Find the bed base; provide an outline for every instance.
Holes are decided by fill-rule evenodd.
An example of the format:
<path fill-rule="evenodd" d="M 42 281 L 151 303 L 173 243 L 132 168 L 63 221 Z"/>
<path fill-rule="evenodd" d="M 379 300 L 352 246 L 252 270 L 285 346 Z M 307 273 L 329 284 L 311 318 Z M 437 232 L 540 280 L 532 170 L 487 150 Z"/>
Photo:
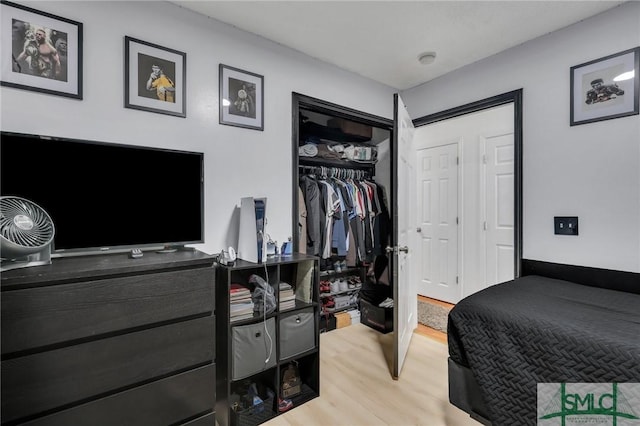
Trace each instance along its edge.
<path fill-rule="evenodd" d="M 491 422 L 488 418 L 487 410 L 478 385 L 470 369 L 460 364 L 449 358 L 448 363 L 449 393 L 449 401 L 455 406 L 468 413 L 470 417 L 484 425 L 491 426 Z"/>

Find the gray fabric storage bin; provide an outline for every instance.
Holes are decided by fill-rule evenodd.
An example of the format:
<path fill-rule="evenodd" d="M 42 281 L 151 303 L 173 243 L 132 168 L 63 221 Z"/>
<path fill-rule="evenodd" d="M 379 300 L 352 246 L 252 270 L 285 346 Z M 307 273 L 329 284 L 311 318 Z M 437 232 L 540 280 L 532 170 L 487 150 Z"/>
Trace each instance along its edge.
<path fill-rule="evenodd" d="M 268 335 L 265 331 L 265 322 L 261 322 L 242 326 L 236 326 L 232 327 L 232 380 L 242 379 L 270 368 L 276 365 L 276 348 L 275 319 L 271 318 L 266 321 L 266 328 Z"/>
<path fill-rule="evenodd" d="M 279 323 L 280 355 L 280 359 L 290 358 L 311 349 L 315 348 L 315 324 L 313 307 L 282 316 Z"/>

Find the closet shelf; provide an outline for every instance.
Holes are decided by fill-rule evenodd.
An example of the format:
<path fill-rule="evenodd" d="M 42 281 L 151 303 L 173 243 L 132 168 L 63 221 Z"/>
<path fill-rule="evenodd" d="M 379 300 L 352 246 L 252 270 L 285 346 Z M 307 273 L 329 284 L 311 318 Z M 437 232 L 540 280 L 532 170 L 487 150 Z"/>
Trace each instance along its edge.
<path fill-rule="evenodd" d="M 351 293 L 359 291 L 361 289 L 361 285 L 360 287 L 353 288 L 341 291 L 328 293 L 320 293 L 320 299 L 338 295 Z"/>
<path fill-rule="evenodd" d="M 299 157 L 299 166 L 308 166 L 317 167 L 321 166 L 330 167 L 354 169 L 359 170 L 363 170 L 371 172 L 375 169 L 375 163 L 365 163 L 357 162 L 349 160 L 341 159 L 330 159 L 315 157 Z"/>

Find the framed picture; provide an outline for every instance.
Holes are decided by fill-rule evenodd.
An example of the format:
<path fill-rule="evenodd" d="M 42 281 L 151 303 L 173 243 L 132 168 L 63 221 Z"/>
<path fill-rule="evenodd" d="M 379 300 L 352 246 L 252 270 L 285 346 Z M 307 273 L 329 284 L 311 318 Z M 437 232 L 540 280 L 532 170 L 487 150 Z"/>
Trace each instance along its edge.
<path fill-rule="evenodd" d="M 186 118 L 186 53 L 125 36 L 125 107 L 129 108 Z"/>
<path fill-rule="evenodd" d="M 638 47 L 575 66 L 570 68 L 571 91 L 570 122 L 571 126 L 639 114 L 639 97 L 640 77 L 639 73 L 640 53 L 640 47 Z"/>
<path fill-rule="evenodd" d="M 6 1 L 1 1 L 0 27 L 2 32 L 1 43 L 1 85 L 10 87 L 73 98 L 82 99 L 82 46 L 83 24 L 75 21 Z"/>
<path fill-rule="evenodd" d="M 264 116 L 264 93 L 263 76 L 231 67 L 226 65 L 220 64 L 219 69 L 219 91 L 220 95 L 219 116 L 219 120 L 220 124 L 229 125 L 251 129 L 264 130 L 264 126 L 263 122 Z"/>

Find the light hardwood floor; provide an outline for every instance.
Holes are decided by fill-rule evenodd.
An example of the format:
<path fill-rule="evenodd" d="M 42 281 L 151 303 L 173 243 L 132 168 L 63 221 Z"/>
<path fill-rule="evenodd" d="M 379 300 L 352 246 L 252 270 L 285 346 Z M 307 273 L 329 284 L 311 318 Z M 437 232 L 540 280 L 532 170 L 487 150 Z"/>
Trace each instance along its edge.
<path fill-rule="evenodd" d="M 331 426 L 335 425 L 356 426 L 382 425 L 477 426 L 477 422 L 448 402 L 447 365 L 447 346 L 442 342 L 418 333 L 414 334 L 404 367 L 399 380 L 393 380 L 390 373 L 392 346 L 392 334 L 383 335 L 361 324 L 355 324 L 344 328 L 321 334 L 321 363 L 320 374 L 321 391 L 319 397 L 273 419 L 265 424 L 271 426 Z"/>

